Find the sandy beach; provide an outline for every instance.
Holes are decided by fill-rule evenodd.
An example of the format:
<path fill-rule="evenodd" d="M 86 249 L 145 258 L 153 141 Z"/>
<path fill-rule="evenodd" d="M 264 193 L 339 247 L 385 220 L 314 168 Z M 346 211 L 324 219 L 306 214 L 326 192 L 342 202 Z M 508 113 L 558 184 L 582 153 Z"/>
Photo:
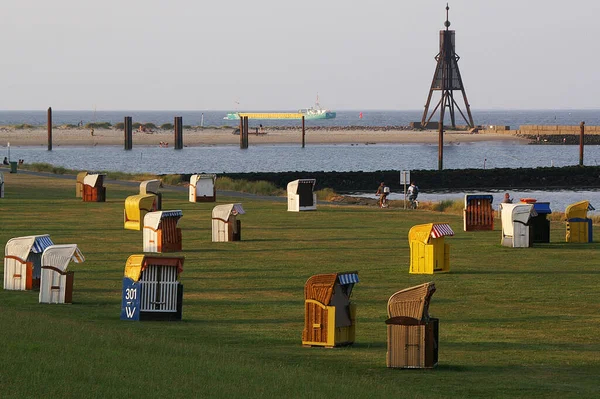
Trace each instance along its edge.
<path fill-rule="evenodd" d="M 364 130 L 307 130 L 305 137 L 306 144 L 355 144 L 418 143 L 425 144 L 438 142 L 438 131 L 418 131 L 396 130 L 379 131 L 366 129 Z M 53 146 L 77 146 L 124 145 L 124 134 L 122 130 L 108 129 L 96 129 L 92 137 L 90 129 L 65 129 L 53 128 L 52 139 Z M 240 136 L 233 134 L 232 128 L 208 129 L 193 128 L 184 130 L 184 146 L 220 145 L 239 145 Z M 6 147 L 8 142 L 12 146 L 47 146 L 47 131 L 44 127 L 29 129 L 17 129 L 4 127 L 0 129 L 0 147 Z M 446 132 L 444 136 L 444 143 L 460 143 L 490 141 L 509 141 L 526 144 L 528 140 L 511 134 L 491 132 L 470 133 L 466 132 Z M 301 143 L 301 129 L 293 130 L 287 130 L 267 129 L 264 134 L 249 134 L 249 145 L 290 144 Z M 158 145 L 162 142 L 172 146 L 174 142 L 174 131 L 157 130 L 153 132 L 133 132 L 133 145 L 150 146 Z"/>

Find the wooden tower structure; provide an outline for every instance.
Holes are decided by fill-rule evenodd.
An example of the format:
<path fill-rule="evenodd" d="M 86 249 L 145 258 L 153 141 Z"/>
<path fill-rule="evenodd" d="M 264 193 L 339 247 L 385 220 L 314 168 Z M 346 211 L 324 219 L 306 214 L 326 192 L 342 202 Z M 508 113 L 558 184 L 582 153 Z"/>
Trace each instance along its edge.
<path fill-rule="evenodd" d="M 450 23 L 448 17 L 449 7 L 447 3 L 446 12 L 445 30 L 440 31 L 439 53 L 435 57 L 437 64 L 421 122 L 422 126 L 426 126 L 439 107 L 440 111 L 440 122 L 443 126 L 445 112 L 447 107 L 450 114 L 451 123 L 453 128 L 456 128 L 455 112 L 457 109 L 469 127 L 473 128 L 474 124 L 458 64 L 460 58 L 455 51 L 455 30 L 449 30 Z M 456 102 L 453 92 L 460 90 L 462 93 L 467 115 L 466 117 Z M 441 91 L 441 98 L 431 113 L 428 116 L 431 101 L 434 91 Z"/>

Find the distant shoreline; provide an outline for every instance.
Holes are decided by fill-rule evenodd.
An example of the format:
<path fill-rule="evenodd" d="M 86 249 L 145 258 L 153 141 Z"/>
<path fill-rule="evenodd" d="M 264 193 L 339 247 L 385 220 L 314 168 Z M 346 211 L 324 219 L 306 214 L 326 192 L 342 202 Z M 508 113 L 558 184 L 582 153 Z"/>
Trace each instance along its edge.
<path fill-rule="evenodd" d="M 340 127 L 336 129 L 319 129 L 309 128 L 305 130 L 305 141 L 307 145 L 314 144 L 438 144 L 438 132 L 433 130 L 416 131 L 377 127 L 352 129 L 348 127 Z M 52 128 L 52 146 L 79 146 L 124 145 L 124 134 L 122 130 L 95 128 L 93 136 L 90 128 Z M 183 131 L 184 146 L 235 145 L 239 145 L 240 136 L 233 134 L 234 128 L 188 128 Z M 0 147 L 6 147 L 9 142 L 11 146 L 47 146 L 48 142 L 46 127 L 39 127 L 18 129 L 13 127 L 0 126 Z M 495 142 L 502 141 L 517 144 L 528 144 L 530 140 L 511 133 L 488 131 L 473 133 L 462 131 L 447 131 L 444 135 L 444 143 L 453 144 L 491 141 Z M 264 134 L 256 134 L 252 129 L 249 136 L 249 145 L 290 144 L 300 144 L 302 140 L 300 128 L 269 128 L 264 129 Z M 162 141 L 172 147 L 174 140 L 174 131 L 157 129 L 151 132 L 133 131 L 133 146 L 159 146 Z"/>

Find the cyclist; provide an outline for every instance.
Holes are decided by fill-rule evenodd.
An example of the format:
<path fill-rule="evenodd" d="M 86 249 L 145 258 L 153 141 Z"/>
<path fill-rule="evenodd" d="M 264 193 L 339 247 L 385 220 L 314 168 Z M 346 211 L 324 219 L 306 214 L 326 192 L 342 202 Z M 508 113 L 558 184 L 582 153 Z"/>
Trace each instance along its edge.
<path fill-rule="evenodd" d="M 410 203 L 410 207 L 415 209 L 418 205 L 418 203 L 417 198 L 419 193 L 419 189 L 413 181 L 407 190 L 407 196 Z"/>

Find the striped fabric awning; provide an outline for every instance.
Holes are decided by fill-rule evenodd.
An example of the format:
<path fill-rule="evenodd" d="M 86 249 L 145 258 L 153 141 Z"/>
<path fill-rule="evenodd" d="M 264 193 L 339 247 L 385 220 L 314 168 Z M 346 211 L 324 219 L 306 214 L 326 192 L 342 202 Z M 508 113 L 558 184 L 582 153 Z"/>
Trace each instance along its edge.
<path fill-rule="evenodd" d="M 465 200 L 466 198 L 466 202 L 482 199 L 490 200 L 490 202 L 493 202 L 493 197 L 492 195 L 482 194 L 467 194 Z"/>
<path fill-rule="evenodd" d="M 54 245 L 54 243 L 53 243 L 48 235 L 46 235 L 42 236 L 36 237 L 32 247 L 32 252 L 35 253 L 43 253 L 44 250 L 48 247 Z"/>
<path fill-rule="evenodd" d="M 181 210 L 170 210 L 166 211 L 162 211 L 161 217 L 182 217 L 183 215 Z"/>
<path fill-rule="evenodd" d="M 340 284 L 344 285 L 349 284 L 358 283 L 359 281 L 357 272 L 352 272 L 354 273 L 339 273 L 338 277 Z"/>
<path fill-rule="evenodd" d="M 451 236 L 455 235 L 449 224 L 434 224 L 431 231 L 431 238 L 437 238 L 445 236 Z"/>

